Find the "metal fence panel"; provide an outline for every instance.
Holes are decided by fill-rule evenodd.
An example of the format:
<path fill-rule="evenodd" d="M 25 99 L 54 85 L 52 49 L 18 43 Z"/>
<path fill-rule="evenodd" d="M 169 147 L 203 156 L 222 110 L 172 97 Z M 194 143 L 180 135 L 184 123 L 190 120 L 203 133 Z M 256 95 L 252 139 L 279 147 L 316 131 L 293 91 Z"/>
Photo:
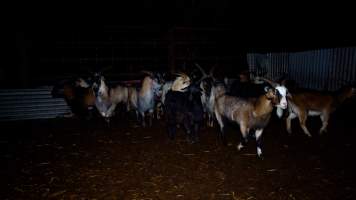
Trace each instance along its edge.
<path fill-rule="evenodd" d="M 52 87 L 47 88 L 33 89 L 6 89 L 0 90 L 0 121 L 24 120 L 31 119 L 56 118 L 55 117 L 63 115 L 66 113 L 70 112 L 70 109 L 63 98 L 52 98 L 51 93 Z"/>
<path fill-rule="evenodd" d="M 257 74 L 261 74 L 267 70 L 266 77 L 273 80 L 279 80 L 285 73 L 291 79 L 295 80 L 299 87 L 318 90 L 323 90 L 334 91 L 347 83 L 351 83 L 356 81 L 356 47 L 346 47 L 344 48 L 322 49 L 311 51 L 287 53 L 286 52 L 278 53 L 268 53 L 264 54 L 252 53 L 247 55 L 247 59 L 250 71 L 256 72 Z"/>

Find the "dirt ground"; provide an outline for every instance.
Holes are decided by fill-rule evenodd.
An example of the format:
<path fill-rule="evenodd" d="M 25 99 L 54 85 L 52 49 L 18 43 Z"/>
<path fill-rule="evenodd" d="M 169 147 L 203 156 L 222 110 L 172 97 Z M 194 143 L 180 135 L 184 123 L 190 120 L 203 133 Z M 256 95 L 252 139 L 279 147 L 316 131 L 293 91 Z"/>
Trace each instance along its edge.
<path fill-rule="evenodd" d="M 356 120 L 351 116 L 356 110 L 354 105 L 347 104 L 332 115 L 327 133 L 322 137 L 316 134 L 320 125 L 319 118 L 308 118 L 308 125 L 314 137 L 310 140 L 303 134 L 296 119 L 293 123 L 294 135 L 287 136 L 283 120 L 273 118 L 263 134 L 263 149 L 265 157 L 261 160 L 256 158 L 255 142 L 252 137 L 246 148 L 239 152 L 236 148 L 240 133 L 237 126 L 229 124 L 227 134 L 229 144 L 225 146 L 218 142 L 216 136 L 219 128 L 208 128 L 204 127 L 201 131 L 199 144 L 191 144 L 187 141 L 183 131 L 179 131 L 175 142 L 167 139 L 165 121 L 155 121 L 152 128 L 142 128 L 137 126 L 131 115 L 119 116 L 113 119 L 109 128 L 101 118 L 88 121 L 72 118 L 64 119 L 38 120 L 1 123 L 0 145 L 1 173 L 1 188 L 0 199 L 237 199 L 241 200 L 260 199 L 356 199 L 355 161 L 356 143 Z"/>

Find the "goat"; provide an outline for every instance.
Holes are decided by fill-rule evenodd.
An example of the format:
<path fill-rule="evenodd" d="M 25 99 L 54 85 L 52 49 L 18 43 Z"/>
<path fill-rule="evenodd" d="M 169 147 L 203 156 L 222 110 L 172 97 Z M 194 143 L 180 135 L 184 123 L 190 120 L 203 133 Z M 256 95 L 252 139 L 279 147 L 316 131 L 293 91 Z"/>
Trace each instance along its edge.
<path fill-rule="evenodd" d="M 136 87 L 129 86 L 128 88 L 127 86 L 128 92 L 128 96 L 127 107 L 127 111 L 133 110 L 136 112 L 136 116 L 138 119 L 138 114 L 137 110 L 138 106 L 137 104 L 138 100 L 137 101 L 138 92 Z"/>
<path fill-rule="evenodd" d="M 201 100 L 206 118 L 207 118 L 207 126 L 209 127 L 213 127 L 213 121 L 214 123 L 213 116 L 214 115 L 213 108 L 213 104 L 211 104 L 211 93 L 213 89 L 213 84 L 214 84 L 213 80 L 209 79 L 210 80 L 204 80 L 200 83 L 200 87 L 202 91 Z"/>
<path fill-rule="evenodd" d="M 297 92 L 292 94 L 292 97 L 289 97 L 288 100 L 289 107 L 288 108 L 289 113 L 286 119 L 286 123 L 287 131 L 290 135 L 292 133 L 291 126 L 291 120 L 297 117 L 299 118 L 300 125 L 304 132 L 308 137 L 312 137 L 312 136 L 306 126 L 306 121 L 308 116 L 319 116 L 322 122 L 322 126 L 319 131 L 319 134 L 322 134 L 327 131 L 327 127 L 329 118 L 331 113 L 336 110 L 339 105 L 341 104 L 348 98 L 355 94 L 355 87 L 343 87 L 334 93 L 328 92 L 324 93 L 317 91 L 311 91 Z"/>
<path fill-rule="evenodd" d="M 105 82 L 105 78 L 99 74 L 96 74 L 94 77 L 93 89 L 96 97 L 95 105 L 102 117 L 103 117 L 108 121 L 110 117 L 112 117 L 116 108 L 119 103 L 123 103 L 127 104 L 128 100 L 128 88 L 124 86 L 118 85 L 112 88 L 108 87 Z"/>
<path fill-rule="evenodd" d="M 161 119 L 160 118 L 164 113 L 164 104 L 166 96 L 166 94 L 167 94 L 169 90 L 171 90 L 173 83 L 173 81 L 169 81 L 165 82 L 162 86 L 161 91 L 161 95 L 159 100 L 158 101 L 156 108 L 157 119 Z"/>
<path fill-rule="evenodd" d="M 182 75 L 174 81 L 172 85 L 172 89 L 167 92 L 166 97 L 164 103 L 168 128 L 168 135 L 170 139 L 174 139 L 176 134 L 176 126 L 182 124 L 185 128 L 187 135 L 189 136 L 192 143 L 196 142 L 198 139 L 198 134 L 201 123 L 203 119 L 203 107 L 201 101 L 201 91 L 199 87 L 195 84 L 190 84 L 190 78 L 186 75 Z"/>
<path fill-rule="evenodd" d="M 152 120 L 154 112 L 155 104 L 155 96 L 159 96 L 160 95 L 160 91 L 161 85 L 159 82 L 158 77 L 156 76 L 151 72 L 145 71 L 141 71 L 146 74 L 148 75 L 143 79 L 141 87 L 137 93 L 137 111 L 142 120 L 141 122 L 143 127 L 147 126 L 146 125 L 145 120 L 145 113 L 148 112 L 149 118 L 149 126 L 152 126 Z"/>
<path fill-rule="evenodd" d="M 214 78 L 213 74 L 215 67 L 214 65 L 210 70 L 209 74 L 207 74 L 204 70 L 199 64 L 195 63 L 196 67 L 201 71 L 202 76 L 199 81 L 200 81 L 200 87 L 202 91 L 201 100 L 203 107 L 204 113 L 206 114 L 207 118 L 207 126 L 209 127 L 213 127 L 214 121 L 214 111 L 213 106 L 214 108 L 215 97 L 212 96 L 212 90 L 214 90 L 214 84 L 216 83 L 216 79 Z M 224 88 L 224 93 L 225 91 L 225 86 Z"/>
<path fill-rule="evenodd" d="M 85 117 L 90 118 L 92 115 L 92 111 L 95 105 L 95 98 L 94 91 L 90 88 L 88 83 L 82 78 L 79 78 L 74 80 L 66 80 L 56 84 L 53 88 L 51 92 L 52 96 L 55 98 L 59 97 L 64 98 L 67 104 L 70 108 L 72 113 L 80 117 Z"/>
<path fill-rule="evenodd" d="M 264 129 L 268 123 L 270 119 L 272 111 L 274 106 L 283 109 L 287 109 L 287 101 L 286 97 L 287 93 L 287 88 L 280 85 L 276 85 L 271 88 L 265 88 L 266 93 L 256 98 L 241 98 L 228 95 L 224 94 L 220 95 L 216 94 L 216 101 L 214 109 L 215 116 L 219 124 L 221 133 L 220 136 L 225 145 L 226 143 L 225 139 L 223 117 L 224 117 L 231 121 L 238 123 L 240 126 L 241 135 L 242 137 L 237 149 L 240 150 L 246 145 L 247 141 L 248 134 L 250 130 L 254 129 L 257 145 L 257 153 L 258 157 L 262 157 L 261 141 L 261 137 Z"/>
<path fill-rule="evenodd" d="M 166 94 L 167 94 L 169 90 L 171 90 L 173 83 L 173 81 L 169 81 L 163 84 L 162 89 L 161 102 L 164 104 L 166 96 Z"/>
<path fill-rule="evenodd" d="M 206 94 L 208 95 L 206 100 L 205 107 L 208 118 L 208 126 L 213 127 L 214 125 L 215 114 L 214 110 L 216 102 L 216 97 L 219 96 L 220 96 L 226 93 L 226 88 L 224 84 L 220 83 L 214 83 L 211 88 L 209 93 Z"/>
<path fill-rule="evenodd" d="M 166 82 L 162 85 L 160 102 L 157 105 L 157 109 L 156 107 L 157 113 L 157 118 L 159 119 L 162 114 L 163 116 L 164 109 L 163 109 L 166 96 L 166 95 L 170 90 L 183 92 L 184 89 L 188 87 L 191 82 L 190 77 L 187 75 L 183 73 L 172 73 L 179 76 L 177 77 L 176 77 L 174 81 L 168 81 Z M 197 83 L 201 82 L 205 79 L 211 76 L 212 78 L 212 75 L 208 76 L 201 67 L 197 64 L 196 65 L 202 73 L 203 76 L 197 82 Z M 212 74 L 212 70 L 211 73 L 209 74 Z"/>
<path fill-rule="evenodd" d="M 97 75 L 95 83 L 93 85 L 97 100 L 95 105 L 103 117 L 108 118 L 112 116 L 118 103 L 126 103 L 128 112 L 130 110 L 135 110 L 137 118 L 141 115 L 142 122 L 142 126 L 145 127 L 145 114 L 148 110 L 150 116 L 152 115 L 155 103 L 154 101 L 154 97 L 159 94 L 160 85 L 157 80 L 151 72 L 143 71 L 147 76 L 143 79 L 142 84 L 138 91 L 135 87 L 127 87 L 119 85 L 113 88 L 109 88 L 105 83 L 105 80 L 103 76 L 99 76 Z M 152 124 L 152 118 L 150 117 L 150 127 Z"/>
<path fill-rule="evenodd" d="M 190 78 L 186 74 L 180 73 L 172 73 L 179 76 L 177 77 L 176 77 L 174 81 L 168 81 L 166 82 L 162 85 L 160 102 L 159 102 L 157 106 L 160 106 L 156 109 L 162 114 L 159 115 L 162 115 L 164 111 L 165 110 L 161 108 L 163 107 L 164 108 L 165 101 L 167 93 L 171 90 L 183 92 L 183 90 L 187 88 L 190 84 L 191 82 Z"/>

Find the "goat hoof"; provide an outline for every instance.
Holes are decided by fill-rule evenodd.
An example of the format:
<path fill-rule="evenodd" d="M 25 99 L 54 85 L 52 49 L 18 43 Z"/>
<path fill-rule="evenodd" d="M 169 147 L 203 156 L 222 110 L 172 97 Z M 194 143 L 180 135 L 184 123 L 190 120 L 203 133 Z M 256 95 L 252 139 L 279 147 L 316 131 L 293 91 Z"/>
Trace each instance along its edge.
<path fill-rule="evenodd" d="M 262 155 L 257 155 L 257 158 L 260 160 L 264 160 L 264 156 L 261 154 Z"/>
<path fill-rule="evenodd" d="M 195 144 L 198 143 L 194 140 L 190 140 L 190 144 Z"/>
<path fill-rule="evenodd" d="M 108 123 L 110 123 L 110 118 L 105 118 L 105 121 Z"/>
<path fill-rule="evenodd" d="M 237 147 L 237 150 L 240 151 L 244 146 L 241 144 L 240 143 Z"/>
<path fill-rule="evenodd" d="M 187 136 L 186 139 L 186 140 L 188 143 L 192 143 L 192 141 L 193 141 L 191 137 Z"/>
<path fill-rule="evenodd" d="M 194 144 L 199 143 L 199 139 L 196 137 L 195 136 L 192 140 L 193 145 Z"/>
<path fill-rule="evenodd" d="M 287 130 L 288 135 L 292 135 L 292 131 L 291 130 Z"/>

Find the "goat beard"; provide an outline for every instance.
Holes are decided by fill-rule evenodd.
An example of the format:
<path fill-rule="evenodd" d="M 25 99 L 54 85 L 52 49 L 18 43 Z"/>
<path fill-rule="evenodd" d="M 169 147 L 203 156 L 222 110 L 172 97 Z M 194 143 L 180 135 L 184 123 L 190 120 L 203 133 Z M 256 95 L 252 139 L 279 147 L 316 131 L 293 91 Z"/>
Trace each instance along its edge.
<path fill-rule="evenodd" d="M 283 109 L 279 107 L 277 107 L 276 113 L 279 118 L 281 118 L 283 115 Z"/>

